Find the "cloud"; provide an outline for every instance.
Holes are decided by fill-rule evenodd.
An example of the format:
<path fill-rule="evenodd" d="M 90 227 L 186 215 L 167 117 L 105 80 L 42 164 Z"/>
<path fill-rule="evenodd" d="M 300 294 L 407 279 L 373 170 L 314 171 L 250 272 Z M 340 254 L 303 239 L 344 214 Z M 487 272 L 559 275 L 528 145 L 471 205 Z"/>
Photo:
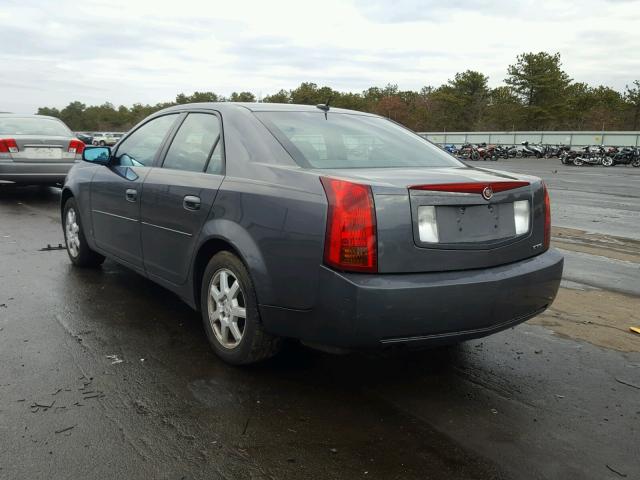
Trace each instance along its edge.
<path fill-rule="evenodd" d="M 0 110 L 31 112 L 44 105 L 62 107 L 74 99 L 90 104 L 109 102 L 116 104 L 153 103 L 173 99 L 177 93 L 210 90 L 227 96 L 233 91 L 247 90 L 262 96 L 309 80 L 341 90 L 360 91 L 373 85 L 398 84 L 401 89 L 418 89 L 425 85 L 439 85 L 465 69 L 475 69 L 489 75 L 491 85 L 500 85 L 516 55 L 526 51 L 560 51 L 568 73 L 577 80 L 621 89 L 638 77 L 640 66 L 635 52 L 640 51 L 640 35 L 636 27 L 640 18 L 639 1 L 593 0 L 554 2 L 547 0 L 452 0 L 448 2 L 408 0 L 389 2 L 381 0 L 324 0 L 313 8 L 299 0 L 212 2 L 205 0 L 182 0 L 178 3 L 141 0 L 30 1 L 5 0 L 6 7 L 0 10 L 0 63 L 11 66 L 0 79 Z"/>

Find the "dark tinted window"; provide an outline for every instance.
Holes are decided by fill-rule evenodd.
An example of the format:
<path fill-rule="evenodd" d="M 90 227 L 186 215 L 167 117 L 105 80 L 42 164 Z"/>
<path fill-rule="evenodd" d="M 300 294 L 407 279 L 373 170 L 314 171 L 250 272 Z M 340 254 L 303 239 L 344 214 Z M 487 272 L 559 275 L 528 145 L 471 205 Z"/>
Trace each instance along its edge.
<path fill-rule="evenodd" d="M 0 117 L 0 135 L 31 135 L 54 136 L 63 136 L 67 137 L 72 136 L 71 131 L 61 121 L 54 119 L 44 117 L 40 118 L 36 117 Z"/>
<path fill-rule="evenodd" d="M 115 163 L 118 165 L 129 166 L 149 166 L 152 162 L 167 133 L 171 128 L 178 114 L 169 114 L 153 119 L 142 126 L 135 131 L 121 143 L 117 150 Z"/>
<path fill-rule="evenodd" d="M 257 116 L 285 147 L 297 163 L 302 166 L 314 168 L 427 167 L 448 166 L 460 166 L 463 165 L 448 154 L 412 132 L 392 122 L 382 118 L 363 115 L 334 113 L 329 111 L 327 115 L 320 111 L 316 112 L 256 112 Z"/>
<path fill-rule="evenodd" d="M 199 172 L 203 172 L 207 163 L 219 141 L 220 135 L 220 125 L 217 115 L 202 113 L 190 113 L 180 127 L 167 153 L 162 167 L 167 168 Z M 206 170 L 212 173 L 217 173 L 210 170 Z M 213 157 L 211 163 L 215 163 Z"/>

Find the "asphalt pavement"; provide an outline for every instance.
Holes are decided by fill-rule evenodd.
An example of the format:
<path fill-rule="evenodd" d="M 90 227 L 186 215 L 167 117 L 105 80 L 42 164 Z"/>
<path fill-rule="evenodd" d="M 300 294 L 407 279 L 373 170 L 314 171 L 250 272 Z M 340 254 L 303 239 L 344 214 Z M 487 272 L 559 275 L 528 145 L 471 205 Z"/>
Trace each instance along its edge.
<path fill-rule="evenodd" d="M 438 479 L 640 478 L 640 337 L 618 328 L 626 343 L 587 341 L 533 321 L 490 337 L 441 350 L 333 356 L 293 345 L 275 359 L 252 368 L 225 366 L 209 349 L 199 315 L 166 290 L 109 260 L 98 271 L 72 268 L 65 251 L 54 248 L 62 242 L 57 188 L 0 188 L 0 478 L 281 479 L 317 478 Z M 514 160 L 477 164 L 542 176 L 550 186 L 554 212 L 554 243 L 568 255 L 564 287 L 567 296 L 609 295 L 631 312 L 622 321 L 640 323 L 638 243 L 640 239 L 639 169 L 563 167 L 558 160 Z M 565 303 L 571 311 L 550 311 L 548 321 L 582 323 L 581 301 Z"/>

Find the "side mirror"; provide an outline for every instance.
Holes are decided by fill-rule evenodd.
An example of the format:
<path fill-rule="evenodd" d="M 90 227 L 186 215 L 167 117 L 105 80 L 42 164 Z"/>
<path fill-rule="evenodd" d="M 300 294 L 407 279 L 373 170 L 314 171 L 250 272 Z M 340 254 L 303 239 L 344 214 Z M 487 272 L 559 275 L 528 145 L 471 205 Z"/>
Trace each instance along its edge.
<path fill-rule="evenodd" d="M 106 165 L 110 162 L 111 156 L 111 151 L 110 147 L 96 147 L 88 146 L 83 150 L 82 159 L 85 161 L 97 164 Z"/>

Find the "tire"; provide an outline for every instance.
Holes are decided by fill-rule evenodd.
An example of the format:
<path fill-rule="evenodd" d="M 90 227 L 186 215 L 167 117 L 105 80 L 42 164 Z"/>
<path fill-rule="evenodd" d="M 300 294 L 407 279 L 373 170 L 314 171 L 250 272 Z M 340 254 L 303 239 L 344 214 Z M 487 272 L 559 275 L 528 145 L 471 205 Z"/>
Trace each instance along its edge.
<path fill-rule="evenodd" d="M 523 158 L 523 152 L 521 151 L 517 151 L 515 155 L 516 158 Z"/>
<path fill-rule="evenodd" d="M 105 257 L 98 253 L 90 249 L 87 243 L 77 206 L 74 198 L 70 197 L 65 203 L 62 218 L 66 249 L 70 259 L 74 266 L 81 267 L 98 267 L 104 262 Z"/>
<path fill-rule="evenodd" d="M 576 166 L 582 166 L 584 163 L 582 159 L 576 158 L 573 160 L 573 164 Z"/>
<path fill-rule="evenodd" d="M 601 162 L 603 166 L 608 167 L 609 167 L 613 166 L 615 162 L 614 161 L 612 158 L 608 157 L 604 157 Z"/>
<path fill-rule="evenodd" d="M 210 344 L 217 355 L 225 362 L 234 365 L 244 365 L 263 361 L 277 354 L 282 346 L 282 339 L 271 335 L 264 331 L 260 318 L 255 290 L 249 273 L 243 262 L 235 255 L 227 251 L 221 251 L 211 258 L 203 275 L 200 304 L 204 328 Z M 212 293 L 212 284 L 219 295 L 216 299 Z"/>
<path fill-rule="evenodd" d="M 640 158 L 636 158 L 638 159 L 634 159 L 631 163 L 632 166 L 637 168 L 640 167 Z"/>

